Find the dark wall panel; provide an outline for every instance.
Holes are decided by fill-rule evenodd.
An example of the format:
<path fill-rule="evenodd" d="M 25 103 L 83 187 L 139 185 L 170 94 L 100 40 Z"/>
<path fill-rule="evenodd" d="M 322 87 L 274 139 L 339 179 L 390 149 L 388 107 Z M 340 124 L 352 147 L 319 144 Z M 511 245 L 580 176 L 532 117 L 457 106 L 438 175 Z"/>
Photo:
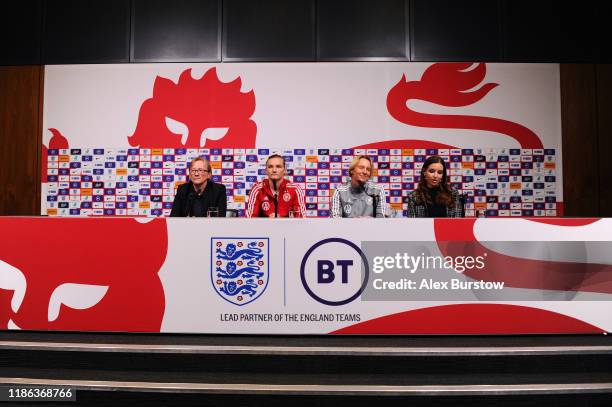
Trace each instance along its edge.
<path fill-rule="evenodd" d="M 561 64 L 561 107 L 562 129 L 563 183 L 563 192 L 566 216 L 599 216 L 599 193 L 600 187 L 597 140 L 597 103 L 594 65 L 588 64 Z"/>
<path fill-rule="evenodd" d="M 220 61 L 221 57 L 220 47 L 221 9 L 221 0 L 177 0 L 170 2 L 163 0 L 133 0 L 131 61 L 139 62 Z"/>
<path fill-rule="evenodd" d="M 277 60 L 298 61 L 315 61 L 315 42 L 314 38 L 315 16 L 315 0 L 224 0 L 223 23 L 223 61 L 273 61 Z"/>
<path fill-rule="evenodd" d="M 612 152 L 612 64 L 601 64 L 596 66 L 597 99 L 598 111 L 598 152 L 600 188 L 599 200 L 600 216 L 612 217 L 612 160 L 610 156 Z"/>
<path fill-rule="evenodd" d="M 412 0 L 410 12 L 411 36 L 411 60 L 416 61 L 485 61 L 492 62 L 501 60 L 501 50 L 500 5 L 499 0 L 467 0 L 463 1 L 445 0 Z"/>
<path fill-rule="evenodd" d="M 13 66 L 11 67 L 0 67 L 0 183 L 2 190 L 0 197 L 0 216 L 11 215 L 40 215 L 40 165 L 42 113 L 42 85 L 44 68 L 40 66 Z"/>
<path fill-rule="evenodd" d="M 598 60 L 601 38 L 598 32 L 602 23 L 597 14 L 600 7 L 597 3 L 587 2 L 579 5 L 568 2 L 557 2 L 550 0 L 535 1 L 519 0 L 503 0 L 504 60 L 515 62 L 594 62 Z"/>
<path fill-rule="evenodd" d="M 612 61 L 612 44 L 609 40 L 609 19 L 605 2 L 588 1 L 570 2 L 511 0 L 182 0 L 171 2 L 159 0 L 9 0 L 3 3 L 0 19 L 0 65 L 51 63 L 91 63 L 225 61 L 395 60 L 436 61 L 582 62 L 599 63 Z"/>
<path fill-rule="evenodd" d="M 557 36 L 556 41 L 562 48 L 561 55 L 556 61 L 563 62 L 597 62 L 599 53 L 600 39 L 598 34 L 599 26 L 603 21 L 598 14 L 599 12 L 604 13 L 603 9 L 595 3 L 587 2 L 585 3 L 561 3 L 557 6 L 561 16 L 561 33 Z M 604 24 L 609 25 L 608 20 Z M 610 36 L 608 32 L 606 36 Z"/>
<path fill-rule="evenodd" d="M 322 60 L 347 59 L 396 60 L 408 60 L 408 0 L 324 0 L 317 3 L 317 57 Z"/>
<path fill-rule="evenodd" d="M 44 30 L 44 38 L 43 61 L 48 64 L 74 63 L 114 63 L 129 62 L 130 0 L 50 0 L 46 3 Z"/>
<path fill-rule="evenodd" d="M 508 61 L 525 62 L 556 61 L 563 53 L 564 47 L 558 39 L 562 32 L 562 21 L 559 9 L 564 4 L 551 0 L 532 1 L 524 0 L 503 1 L 504 39 L 504 59 Z"/>
<path fill-rule="evenodd" d="M 1 6 L 0 21 L 0 65 L 17 65 L 40 64 L 40 60 L 42 19 L 42 0 L 18 1 L 4 1 Z"/>

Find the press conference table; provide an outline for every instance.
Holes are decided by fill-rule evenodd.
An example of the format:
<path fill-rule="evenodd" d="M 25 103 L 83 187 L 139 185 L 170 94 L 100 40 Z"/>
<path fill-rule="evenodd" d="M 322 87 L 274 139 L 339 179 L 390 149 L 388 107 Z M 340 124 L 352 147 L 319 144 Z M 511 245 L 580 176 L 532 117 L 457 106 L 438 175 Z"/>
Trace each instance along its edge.
<path fill-rule="evenodd" d="M 254 219 L 232 218 L 114 218 L 0 217 L 0 328 L 13 329 L 136 332 L 233 333 L 264 334 L 334 334 L 583 333 L 612 331 L 612 245 L 612 220 L 556 218 L 540 219 L 483 218 L 447 219 Z"/>

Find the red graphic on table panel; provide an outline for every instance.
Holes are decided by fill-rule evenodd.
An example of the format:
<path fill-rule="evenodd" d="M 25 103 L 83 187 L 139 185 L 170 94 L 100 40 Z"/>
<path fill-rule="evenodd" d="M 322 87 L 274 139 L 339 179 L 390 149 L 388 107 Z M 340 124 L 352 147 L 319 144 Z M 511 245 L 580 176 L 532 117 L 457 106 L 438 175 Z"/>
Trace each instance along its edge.
<path fill-rule="evenodd" d="M 128 138 L 130 145 L 137 147 L 156 148 L 255 148 L 257 125 L 251 118 L 255 110 L 255 95 L 253 90 L 246 93 L 241 92 L 242 81 L 240 77 L 229 83 L 220 82 L 215 68 L 211 68 L 199 79 L 193 79 L 191 69 L 187 69 L 181 73 L 177 83 L 162 77 L 156 77 L 153 89 L 153 97 L 144 101 L 140 109 L 137 126 L 133 135 Z"/>
<path fill-rule="evenodd" d="M 0 329 L 59 330 L 160 332 L 165 306 L 165 296 L 158 273 L 166 257 L 168 241 L 165 219 L 155 219 L 144 223 L 131 219 L 46 219 L 0 218 L 0 325 Z"/>
<path fill-rule="evenodd" d="M 480 243 L 474 233 L 474 225 L 477 220 L 473 219 L 434 219 L 434 230 L 439 249 L 443 256 L 459 256 L 480 255 L 487 252 L 486 267 L 481 270 L 466 270 L 464 274 L 472 279 L 493 282 L 504 282 L 506 287 L 545 290 L 554 290 L 562 292 L 563 299 L 567 299 L 568 294 L 572 296 L 577 292 L 587 292 L 612 294 L 612 265 L 608 264 L 546 260 L 539 260 L 508 255 L 491 250 Z M 552 222 L 533 221 L 551 224 L 558 227 L 571 227 L 584 226 L 599 220 L 597 219 L 584 220 L 564 219 L 559 219 Z M 548 255 L 554 242 L 532 242 L 535 252 L 541 244 L 541 255 Z M 586 258 L 586 246 L 590 242 L 575 242 L 576 257 Z M 507 242 L 508 247 L 512 249 L 513 242 Z M 461 242 L 470 242 L 467 246 Z M 551 292 L 542 295 L 553 295 Z"/>
<path fill-rule="evenodd" d="M 581 320 L 551 311 L 530 307 L 506 304 L 454 304 L 422 308 L 384 316 L 342 328 L 331 333 L 338 334 L 528 334 L 552 334 L 556 333 L 571 334 L 600 333 L 604 330 Z"/>

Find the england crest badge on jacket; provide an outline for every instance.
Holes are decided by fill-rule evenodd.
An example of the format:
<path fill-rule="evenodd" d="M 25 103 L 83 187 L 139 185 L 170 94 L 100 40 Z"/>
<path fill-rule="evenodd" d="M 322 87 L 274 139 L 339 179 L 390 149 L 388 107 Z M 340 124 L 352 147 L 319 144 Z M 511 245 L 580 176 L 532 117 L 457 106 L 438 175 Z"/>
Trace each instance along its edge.
<path fill-rule="evenodd" d="M 269 238 L 238 238 L 212 237 L 211 242 L 211 278 L 212 284 L 217 294 L 230 303 L 241 306 L 254 301 L 262 295 L 266 289 L 269 279 Z"/>

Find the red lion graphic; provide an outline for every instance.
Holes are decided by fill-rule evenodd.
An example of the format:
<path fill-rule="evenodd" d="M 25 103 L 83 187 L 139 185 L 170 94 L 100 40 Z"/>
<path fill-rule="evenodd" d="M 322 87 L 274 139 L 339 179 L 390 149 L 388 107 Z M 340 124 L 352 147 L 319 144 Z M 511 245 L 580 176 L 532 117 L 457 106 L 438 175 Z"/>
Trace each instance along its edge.
<path fill-rule="evenodd" d="M 493 89 L 499 85 L 495 83 L 487 83 L 474 90 L 486 77 L 486 67 L 485 63 L 479 63 L 473 70 L 467 70 L 474 64 L 470 63 L 435 63 L 427 68 L 419 81 L 407 81 L 405 74 L 396 85 L 390 89 L 387 95 L 387 108 L 390 115 L 395 119 L 406 124 L 420 127 L 439 128 L 470 129 L 495 132 L 508 135 L 516 140 L 522 148 L 533 149 L 542 149 L 543 145 L 539 137 L 532 131 L 526 127 L 516 123 L 502 119 L 476 116 L 433 114 L 421 113 L 410 109 L 406 104 L 411 100 L 421 100 L 448 107 L 459 107 L 466 106 L 476 103 L 482 99 Z M 452 146 L 424 140 L 394 140 L 368 144 L 356 148 L 457 148 Z"/>
<path fill-rule="evenodd" d="M 157 77 L 154 84 L 153 97 L 144 101 L 140 109 L 136 130 L 128 140 L 131 146 L 149 148 L 158 147 L 173 148 L 254 148 L 257 129 L 255 122 L 250 119 L 254 112 L 256 104 L 254 92 L 242 93 L 240 77 L 229 83 L 223 83 L 218 79 L 215 68 L 210 68 L 201 79 L 194 79 L 191 74 L 191 69 L 186 69 L 180 76 L 177 84 L 166 78 Z M 204 139 L 204 131 L 212 128 L 227 128 L 227 133 L 218 140 Z M 185 134 L 177 134 L 168 129 L 167 118 L 185 126 Z"/>
<path fill-rule="evenodd" d="M 157 219 L 144 223 L 131 219 L 60 219 L 54 218 L 44 219 L 0 218 L 0 317 L 0 329 L 15 328 L 34 330 L 66 330 L 156 332 L 160 331 L 165 308 L 165 295 L 158 273 L 166 258 L 168 239 L 165 219 Z"/>

